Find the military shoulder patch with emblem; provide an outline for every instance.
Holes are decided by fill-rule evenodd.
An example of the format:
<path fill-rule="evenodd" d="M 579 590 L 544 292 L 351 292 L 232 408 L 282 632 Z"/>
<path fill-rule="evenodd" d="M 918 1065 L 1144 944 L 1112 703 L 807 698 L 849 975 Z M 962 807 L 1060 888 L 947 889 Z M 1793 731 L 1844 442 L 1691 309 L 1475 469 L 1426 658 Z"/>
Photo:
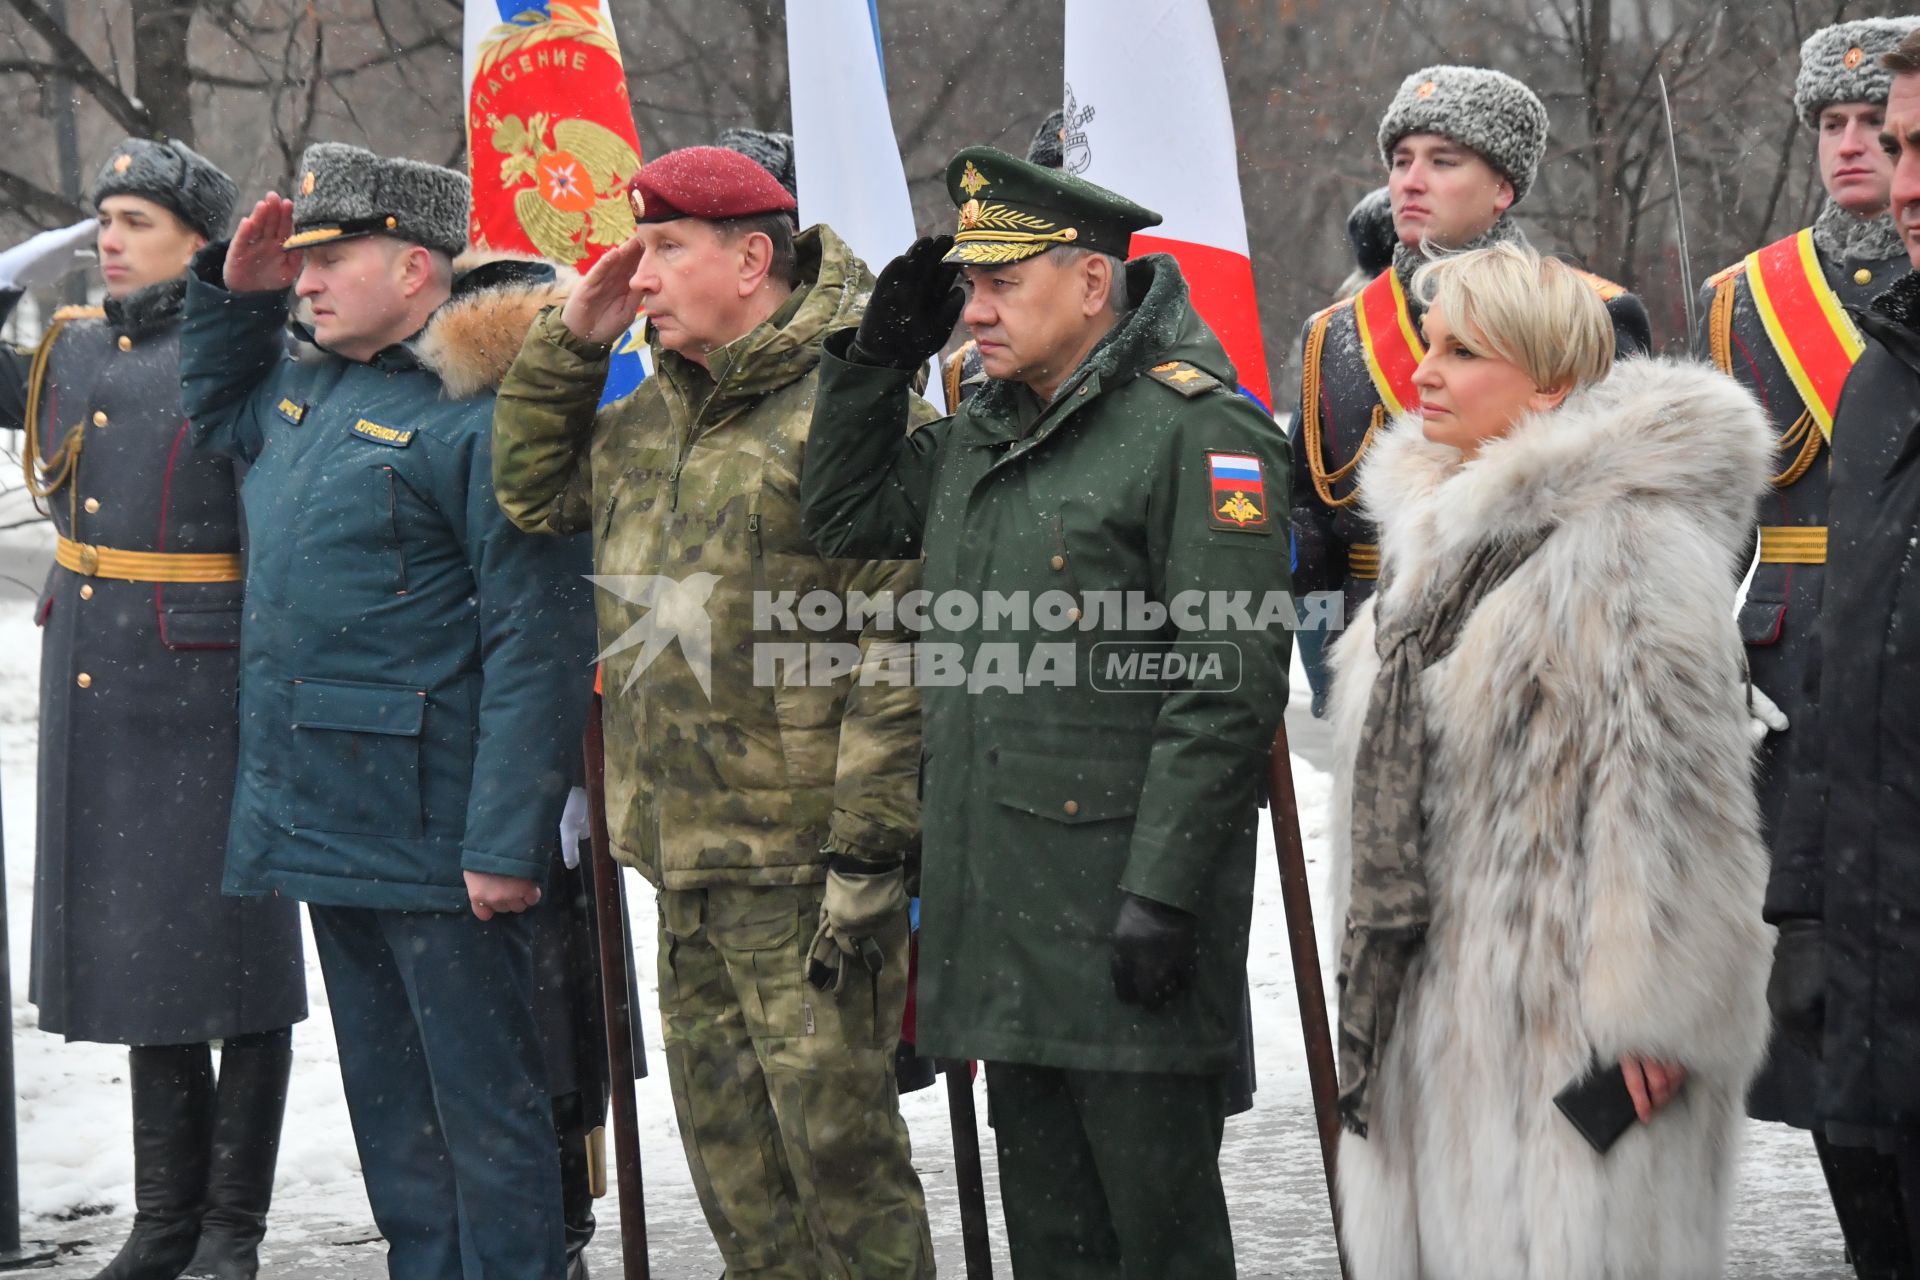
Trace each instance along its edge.
<path fill-rule="evenodd" d="M 363 418 L 355 422 L 350 431 L 357 436 L 390 447 L 403 448 L 409 445 L 414 435 L 413 430 L 402 430 L 378 424 Z"/>
<path fill-rule="evenodd" d="M 307 407 L 304 403 L 297 402 L 289 398 L 282 398 L 276 407 L 278 412 L 284 419 L 293 424 L 299 424 L 304 417 Z"/>
<path fill-rule="evenodd" d="M 1251 455 L 1209 452 L 1207 460 L 1210 524 L 1212 528 L 1244 532 L 1269 533 L 1271 529 L 1264 486 L 1263 468 L 1259 459 Z"/>
<path fill-rule="evenodd" d="M 1147 371 L 1149 376 L 1190 398 L 1224 385 L 1220 381 L 1197 367 L 1182 361 L 1169 361 L 1152 367 Z"/>

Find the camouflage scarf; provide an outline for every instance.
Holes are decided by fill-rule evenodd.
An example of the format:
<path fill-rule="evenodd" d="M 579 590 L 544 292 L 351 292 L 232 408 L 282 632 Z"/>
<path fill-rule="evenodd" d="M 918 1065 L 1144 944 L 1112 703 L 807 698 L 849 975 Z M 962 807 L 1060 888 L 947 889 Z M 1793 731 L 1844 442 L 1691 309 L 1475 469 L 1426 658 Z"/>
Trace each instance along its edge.
<path fill-rule="evenodd" d="M 1424 833 L 1421 800 L 1424 778 L 1425 728 L 1420 679 L 1426 667 L 1448 655 L 1474 609 L 1539 547 L 1545 531 L 1517 541 L 1485 544 L 1473 551 L 1454 579 L 1395 613 L 1376 606 L 1376 650 L 1380 659 L 1355 760 L 1351 819 L 1352 886 L 1339 972 L 1339 1103 L 1343 1124 L 1364 1138 L 1372 1107 L 1371 1087 L 1395 1021 L 1406 976 L 1425 939 L 1431 908 L 1422 851 Z"/>

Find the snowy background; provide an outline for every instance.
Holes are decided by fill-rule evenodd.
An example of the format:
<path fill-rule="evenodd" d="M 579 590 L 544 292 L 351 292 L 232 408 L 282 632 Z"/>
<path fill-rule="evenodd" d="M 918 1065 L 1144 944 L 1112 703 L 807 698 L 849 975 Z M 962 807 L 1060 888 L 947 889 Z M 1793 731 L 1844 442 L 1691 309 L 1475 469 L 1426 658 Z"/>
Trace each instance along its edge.
<path fill-rule="evenodd" d="M 52 531 L 41 525 L 0 533 L 0 786 L 4 793 L 6 890 L 9 910 L 17 1111 L 24 1234 L 60 1247 L 60 1263 L 47 1276 L 90 1277 L 118 1246 L 133 1210 L 125 1050 L 63 1041 L 41 1032 L 26 997 L 33 879 L 38 633 L 31 619 L 34 592 L 51 558 Z M 1336 1275 L 1270 833 L 1264 833 L 1250 962 L 1259 1076 L 1256 1110 L 1229 1122 L 1223 1158 L 1242 1276 L 1323 1277 Z M 296 1062 L 263 1275 L 274 1277 L 369 1277 L 384 1272 L 343 1103 L 326 994 L 308 939 L 310 1018 L 295 1029 Z M 1778 1126 L 1750 1124 L 1731 1239 L 1733 1277 L 1839 1279 L 1850 1275 L 1808 1138 Z M 636 1007 L 655 1074 L 637 1085 L 653 1273 L 664 1280 L 716 1275 L 721 1266 L 699 1215 L 672 1116 L 655 1009 L 652 900 L 645 882 L 629 874 L 627 884 L 638 946 Z M 903 1100 L 929 1202 L 943 1274 L 963 1274 L 944 1086 Z M 1311 872 L 1323 874 L 1327 793 L 1323 735 L 1306 714 L 1305 682 L 1295 670 L 1294 763 Z M 597 1204 L 603 1229 L 590 1254 L 597 1276 L 618 1276 L 615 1194 Z M 1007 1275 L 983 1085 L 976 1084 L 999 1275 Z"/>

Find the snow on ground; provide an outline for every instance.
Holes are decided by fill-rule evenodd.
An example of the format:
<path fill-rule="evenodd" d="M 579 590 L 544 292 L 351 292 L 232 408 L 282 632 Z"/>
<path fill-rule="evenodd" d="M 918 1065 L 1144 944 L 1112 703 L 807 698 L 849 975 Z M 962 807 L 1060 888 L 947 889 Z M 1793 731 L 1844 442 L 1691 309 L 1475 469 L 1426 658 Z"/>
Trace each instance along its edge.
<path fill-rule="evenodd" d="M 62 1244 L 64 1259 L 54 1276 L 90 1276 L 124 1235 L 131 1212 L 132 1178 L 124 1049 L 65 1043 L 40 1031 L 26 999 L 33 873 L 38 637 L 24 583 L 39 583 L 50 555 L 51 535 L 42 527 L 0 533 L 0 786 L 5 800 L 5 886 L 10 912 L 17 1111 L 25 1235 Z M 1242 1276 L 1322 1277 L 1336 1275 L 1297 1015 L 1296 999 L 1270 836 L 1264 836 L 1250 958 L 1259 1080 L 1256 1110 L 1229 1123 L 1223 1157 Z M 326 993 L 308 940 L 310 1018 L 296 1029 L 296 1061 L 264 1271 L 278 1277 L 365 1277 L 382 1272 L 342 1096 Z M 1732 1276 L 1761 1278 L 1848 1276 L 1809 1141 L 1792 1130 L 1751 1124 L 1732 1236 Z M 627 876 L 641 988 L 635 997 L 654 1074 L 637 1085 L 653 1273 L 662 1277 L 714 1276 L 721 1266 L 700 1218 L 673 1122 L 656 1015 L 651 892 L 637 876 Z M 951 1277 L 962 1270 L 944 1087 L 909 1094 L 903 1103 L 927 1189 L 941 1267 Z M 1323 875 L 1328 790 L 1321 728 L 1296 712 L 1293 724 L 1296 775 L 1311 873 Z M 1007 1274 L 983 1085 L 976 1085 L 999 1274 Z M 604 1229 L 591 1254 L 598 1275 L 618 1275 L 612 1195 L 598 1206 Z M 1304 685 L 1296 671 L 1296 707 L 1305 707 Z M 1319 937 L 1327 938 L 1322 891 Z"/>

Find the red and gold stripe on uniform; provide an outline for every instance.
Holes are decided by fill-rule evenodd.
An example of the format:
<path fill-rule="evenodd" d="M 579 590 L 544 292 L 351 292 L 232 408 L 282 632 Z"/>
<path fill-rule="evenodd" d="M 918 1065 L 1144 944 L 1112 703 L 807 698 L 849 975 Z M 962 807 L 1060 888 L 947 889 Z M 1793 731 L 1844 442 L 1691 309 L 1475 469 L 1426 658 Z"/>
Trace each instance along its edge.
<path fill-rule="evenodd" d="M 1417 401 L 1412 378 L 1426 351 L 1415 325 L 1397 272 L 1391 269 L 1382 272 L 1355 298 L 1355 317 L 1370 376 L 1380 401 L 1391 414 L 1399 414 Z"/>
<path fill-rule="evenodd" d="M 1752 297 L 1771 343 L 1806 405 L 1830 440 L 1834 413 L 1848 374 L 1864 349 L 1863 341 L 1822 272 L 1809 228 L 1750 254 L 1745 265 Z"/>

